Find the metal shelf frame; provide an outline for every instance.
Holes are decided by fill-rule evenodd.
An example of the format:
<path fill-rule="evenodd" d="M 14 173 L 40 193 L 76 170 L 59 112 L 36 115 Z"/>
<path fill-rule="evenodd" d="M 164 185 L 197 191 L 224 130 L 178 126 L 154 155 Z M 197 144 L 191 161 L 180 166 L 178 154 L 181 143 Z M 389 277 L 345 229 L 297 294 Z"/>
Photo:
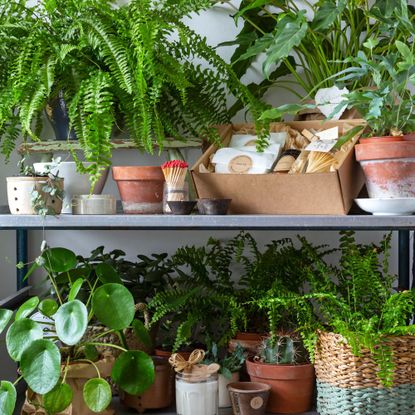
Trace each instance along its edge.
<path fill-rule="evenodd" d="M 20 215 L 0 214 L 0 230 L 16 230 L 16 256 L 17 262 L 28 263 L 28 235 L 31 230 L 164 230 L 249 230 L 258 230 L 269 231 L 276 230 L 315 231 L 328 230 L 335 231 L 345 229 L 373 231 L 398 231 L 399 277 L 399 289 L 410 289 L 410 231 L 415 230 L 415 216 L 378 216 L 360 215 L 338 216 L 310 215 L 242 215 L 212 216 L 195 215 L 185 216 L 163 215 L 76 215 L 64 214 L 56 217 L 50 216 L 44 217 L 28 215 Z M 17 290 L 25 287 L 27 283 L 24 279 L 27 268 L 17 269 Z M 412 270 L 415 274 L 415 263 Z"/>

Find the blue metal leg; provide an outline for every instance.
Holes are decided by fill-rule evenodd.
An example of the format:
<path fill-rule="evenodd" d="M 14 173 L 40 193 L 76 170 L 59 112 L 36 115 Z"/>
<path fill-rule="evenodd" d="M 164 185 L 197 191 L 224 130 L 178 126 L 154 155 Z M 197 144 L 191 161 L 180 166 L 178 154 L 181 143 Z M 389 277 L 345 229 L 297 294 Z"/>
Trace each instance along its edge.
<path fill-rule="evenodd" d="M 399 272 L 399 285 L 398 283 L 399 290 L 408 290 L 410 287 L 410 230 L 398 230 L 399 246 L 398 256 Z"/>
<path fill-rule="evenodd" d="M 27 269 L 28 257 L 28 233 L 27 229 L 16 229 L 16 262 L 26 264 L 21 268 L 17 268 L 17 291 L 28 285 L 28 280 L 24 281 L 24 278 L 27 273 L 28 267 Z"/>

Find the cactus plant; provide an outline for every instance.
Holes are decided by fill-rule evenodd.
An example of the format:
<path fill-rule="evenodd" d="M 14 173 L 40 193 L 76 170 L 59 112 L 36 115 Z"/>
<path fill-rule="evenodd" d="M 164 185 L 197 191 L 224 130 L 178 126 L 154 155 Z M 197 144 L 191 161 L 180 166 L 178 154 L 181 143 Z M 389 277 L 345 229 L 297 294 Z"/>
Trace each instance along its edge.
<path fill-rule="evenodd" d="M 256 359 L 263 363 L 272 364 L 291 364 L 289 365 L 301 364 L 307 361 L 305 349 L 300 339 L 294 334 L 283 334 L 279 335 L 275 335 L 264 338 L 258 351 Z"/>

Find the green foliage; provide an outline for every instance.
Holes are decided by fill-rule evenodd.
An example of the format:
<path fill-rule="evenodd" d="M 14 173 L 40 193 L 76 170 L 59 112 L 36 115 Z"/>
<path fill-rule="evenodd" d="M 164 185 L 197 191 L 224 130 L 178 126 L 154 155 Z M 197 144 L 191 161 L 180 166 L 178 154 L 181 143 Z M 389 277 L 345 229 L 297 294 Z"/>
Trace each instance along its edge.
<path fill-rule="evenodd" d="M 83 278 L 71 278 L 79 269 L 84 276 L 83 262 L 71 251 L 63 248 L 45 248 L 40 256 L 35 260 L 33 270 L 39 268 L 47 274 L 47 281 L 53 288 L 56 299 L 47 298 L 39 302 L 39 297 L 34 297 L 25 302 L 16 313 L 14 321 L 7 330 L 6 343 L 8 353 L 11 358 L 19 363 L 23 379 L 36 394 L 40 395 L 39 402 L 43 402 L 43 409 L 48 413 L 63 412 L 70 404 L 74 395 L 65 381 L 70 364 L 92 365 L 99 378 L 87 382 L 84 389 L 84 401 L 92 411 L 103 412 L 112 400 L 111 386 L 100 376 L 99 367 L 92 362 L 102 359 L 96 347 L 113 347 L 122 351 L 114 366 L 115 370 L 113 379 L 119 387 L 133 394 L 144 392 L 154 381 L 154 366 L 151 358 L 143 352 L 128 351 L 123 329 L 140 334 L 139 339 L 148 336 L 145 326 L 134 321 L 134 327 L 130 326 L 136 313 L 134 300 L 130 292 L 120 283 L 105 283 L 98 285 L 99 279 L 96 275 L 93 284 Z M 14 388 L 10 388 L 7 382 L 3 382 L 0 387 L 0 406 L 5 414 L 12 414 L 16 399 Z M 121 345 L 101 343 L 102 333 L 85 335 L 88 326 L 103 324 L 104 335 L 112 335 L 120 337 Z M 28 318 L 36 308 L 49 318 L 39 323 Z M 0 310 L 1 323 L 5 328 L 14 314 L 8 310 Z M 83 285 L 88 285 L 86 298 L 80 299 Z M 66 284 L 56 282 L 64 275 L 66 279 Z"/>
<path fill-rule="evenodd" d="M 412 116 L 415 100 L 411 89 L 415 84 L 415 75 L 414 71 L 415 55 L 414 44 L 410 43 L 410 47 L 399 41 L 395 41 L 397 53 L 390 53 L 385 57 L 374 54 L 371 48 L 369 55 L 364 51 L 360 51 L 356 57 L 348 58 L 347 63 L 351 66 L 332 77 L 338 82 L 353 83 L 363 77 L 367 77 L 371 80 L 370 85 L 373 87 L 364 87 L 353 91 L 343 96 L 342 103 L 337 106 L 331 116 L 335 115 L 341 108 L 347 107 L 356 109 L 366 121 L 371 130 L 373 136 L 398 135 L 415 131 L 415 123 Z M 415 25 L 411 33 L 415 34 Z"/>
<path fill-rule="evenodd" d="M 227 379 L 231 379 L 233 373 L 236 373 L 240 371 L 244 364 L 247 356 L 247 354 L 242 346 L 238 343 L 235 349 L 232 353 L 228 351 L 226 347 L 218 348 L 217 343 L 213 343 L 208 347 L 208 351 L 203 362 L 203 363 L 208 365 L 212 363 L 216 363 L 220 365 L 220 369 L 219 373 L 223 374 Z"/>
<path fill-rule="evenodd" d="M 251 109 L 254 117 L 258 117 L 262 107 L 233 71 L 206 41 L 183 23 L 183 18 L 210 7 L 210 1 L 133 0 L 117 6 L 113 0 L 58 0 L 34 3 L 27 0 L 0 0 L 1 69 L 0 82 L 0 122 L 1 150 L 8 157 L 13 149 L 18 136 L 22 133 L 24 139 L 39 140 L 41 129 L 39 121 L 48 102 L 63 93 L 69 112 L 70 121 L 79 139 L 86 161 L 93 163 L 87 167 L 78 160 L 78 170 L 90 173 L 92 184 L 97 181 L 103 170 L 111 161 L 112 133 L 126 133 L 136 144 L 139 149 L 152 153 L 155 143 L 161 147 L 170 138 L 181 140 L 206 138 L 215 142 L 219 137 L 213 125 L 229 122 L 230 118 L 226 105 L 227 95 L 233 95 Z M 258 123 L 258 131 L 263 138 L 262 124 Z"/>
<path fill-rule="evenodd" d="M 235 41 L 226 42 L 221 46 L 238 45 L 231 60 L 235 71 L 241 78 L 259 57 L 261 58 L 265 80 L 257 84 L 249 84 L 249 88 L 256 97 L 262 97 L 268 89 L 275 86 L 287 89 L 301 99 L 305 96 L 302 90 L 312 99 L 319 88 L 334 86 L 333 75 L 352 66 L 346 59 L 357 54 L 362 49 L 364 44 L 371 44 L 373 53 L 387 57 L 392 52 L 396 52 L 395 39 L 408 45 L 412 45 L 413 23 L 413 9 L 404 1 L 386 2 L 382 0 L 371 2 L 336 0 L 321 0 L 300 5 L 292 1 L 243 0 L 240 5 L 239 12 L 235 14 L 235 20 L 239 23 L 239 18 L 243 18 L 243 25 Z M 352 83 L 352 89 L 371 85 L 370 75 L 366 73 Z M 294 80 L 283 78 L 290 73 Z M 377 36 L 377 42 L 372 42 L 373 36 Z M 236 105 L 235 109 L 240 109 L 241 105 Z"/>
<path fill-rule="evenodd" d="M 257 358 L 263 363 L 272 364 L 287 364 L 291 365 L 302 364 L 306 362 L 306 354 L 301 340 L 294 334 L 282 334 L 268 337 L 263 340 L 259 349 Z"/>

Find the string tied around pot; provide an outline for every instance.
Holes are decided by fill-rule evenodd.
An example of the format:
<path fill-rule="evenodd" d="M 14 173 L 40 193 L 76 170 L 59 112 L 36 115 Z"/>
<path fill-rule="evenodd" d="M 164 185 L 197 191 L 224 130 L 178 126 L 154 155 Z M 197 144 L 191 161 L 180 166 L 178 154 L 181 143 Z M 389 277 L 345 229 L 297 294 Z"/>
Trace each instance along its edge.
<path fill-rule="evenodd" d="M 169 363 L 171 364 L 175 371 L 181 373 L 186 381 L 191 382 L 196 382 L 203 381 L 207 379 L 212 375 L 217 373 L 220 368 L 220 364 L 214 363 L 208 365 L 200 363 L 205 359 L 205 353 L 202 349 L 197 349 L 193 351 L 188 360 L 184 359 L 180 354 L 176 353 L 172 355 L 169 359 Z"/>

